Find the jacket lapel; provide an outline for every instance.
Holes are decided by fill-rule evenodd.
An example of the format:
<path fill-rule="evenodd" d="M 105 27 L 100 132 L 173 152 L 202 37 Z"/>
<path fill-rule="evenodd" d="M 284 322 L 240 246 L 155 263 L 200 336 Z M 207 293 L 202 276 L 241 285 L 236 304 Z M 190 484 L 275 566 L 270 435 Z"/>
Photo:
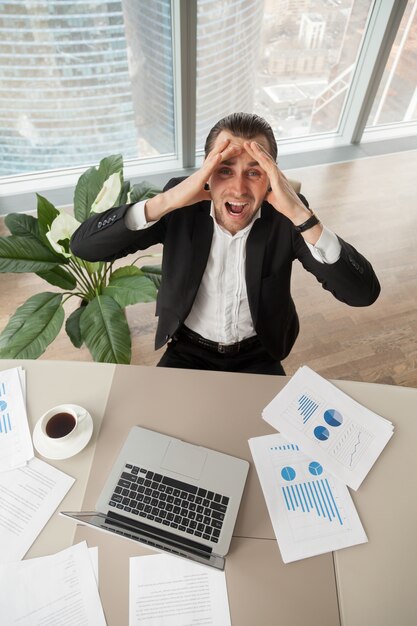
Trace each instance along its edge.
<path fill-rule="evenodd" d="M 259 299 L 259 295 L 261 283 L 263 261 L 270 223 L 268 212 L 264 205 L 261 210 L 261 217 L 256 219 L 249 234 L 246 247 L 246 266 L 245 271 L 248 300 L 253 322 L 255 326 L 257 322 Z"/>

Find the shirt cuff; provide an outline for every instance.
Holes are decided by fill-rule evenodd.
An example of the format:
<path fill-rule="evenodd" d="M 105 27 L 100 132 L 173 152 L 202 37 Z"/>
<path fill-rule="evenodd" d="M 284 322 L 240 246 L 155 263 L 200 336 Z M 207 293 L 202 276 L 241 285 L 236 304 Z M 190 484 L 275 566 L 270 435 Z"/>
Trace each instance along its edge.
<path fill-rule="evenodd" d="M 321 263 L 330 264 L 337 262 L 340 257 L 341 251 L 341 245 L 336 235 L 330 230 L 323 225 L 323 230 L 321 235 L 315 245 L 306 242 L 311 253 L 314 258 Z"/>
<path fill-rule="evenodd" d="M 126 227 L 130 230 L 141 230 L 153 225 L 156 222 L 147 222 L 145 214 L 145 205 L 147 200 L 143 200 L 134 204 L 128 208 L 125 214 L 124 219 Z"/>

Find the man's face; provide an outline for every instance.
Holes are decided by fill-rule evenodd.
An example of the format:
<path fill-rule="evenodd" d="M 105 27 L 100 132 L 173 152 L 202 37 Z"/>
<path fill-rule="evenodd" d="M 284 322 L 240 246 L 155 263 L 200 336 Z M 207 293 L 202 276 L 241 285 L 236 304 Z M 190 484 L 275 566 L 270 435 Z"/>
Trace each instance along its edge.
<path fill-rule="evenodd" d="M 233 235 L 248 225 L 259 208 L 266 195 L 269 184 L 268 178 L 265 172 L 253 158 L 246 151 L 243 146 L 245 139 L 233 135 L 228 131 L 221 131 L 214 144 L 213 148 L 226 139 L 230 139 L 230 143 L 241 148 L 241 152 L 230 159 L 222 162 L 217 166 L 209 180 L 210 191 L 214 206 L 216 221 Z M 260 144 L 269 152 L 269 146 L 265 137 L 257 136 L 253 140 Z"/>

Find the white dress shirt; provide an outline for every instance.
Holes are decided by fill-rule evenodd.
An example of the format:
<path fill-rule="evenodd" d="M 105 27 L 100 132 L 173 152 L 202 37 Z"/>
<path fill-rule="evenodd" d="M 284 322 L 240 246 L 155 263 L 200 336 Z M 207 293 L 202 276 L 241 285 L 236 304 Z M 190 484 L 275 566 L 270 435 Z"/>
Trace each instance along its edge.
<path fill-rule="evenodd" d="M 254 221 L 260 217 L 260 208 L 249 225 L 233 235 L 221 227 L 214 218 L 214 209 L 212 204 L 210 214 L 214 222 L 213 237 L 208 261 L 192 309 L 184 323 L 187 327 L 210 340 L 227 344 L 231 344 L 255 335 L 247 296 L 245 274 L 246 242 Z M 341 246 L 335 234 L 324 226 L 323 231 L 315 246 L 305 242 L 314 258 L 322 263 L 330 264 L 335 262 L 340 258 Z M 131 230 L 139 230 L 150 226 L 155 222 L 147 222 L 144 209 L 146 201 L 141 201 L 128 209 L 125 216 L 125 225 Z"/>

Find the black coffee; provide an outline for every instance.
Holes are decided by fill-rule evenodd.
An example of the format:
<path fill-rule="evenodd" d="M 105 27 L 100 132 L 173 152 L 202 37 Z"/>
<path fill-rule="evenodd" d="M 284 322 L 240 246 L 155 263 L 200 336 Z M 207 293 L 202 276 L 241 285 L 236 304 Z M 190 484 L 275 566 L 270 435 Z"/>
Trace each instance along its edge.
<path fill-rule="evenodd" d="M 68 413 L 62 412 L 63 413 L 58 413 L 49 419 L 46 425 L 46 433 L 49 437 L 54 438 L 61 438 L 65 436 L 71 432 L 75 428 L 76 422 L 74 416 Z"/>

